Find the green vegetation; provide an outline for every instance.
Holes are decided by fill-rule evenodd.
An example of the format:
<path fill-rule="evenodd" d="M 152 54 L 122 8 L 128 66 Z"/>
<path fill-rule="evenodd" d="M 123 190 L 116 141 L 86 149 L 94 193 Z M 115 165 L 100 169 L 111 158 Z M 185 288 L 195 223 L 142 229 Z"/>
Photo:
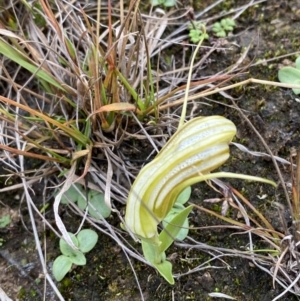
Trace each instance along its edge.
<path fill-rule="evenodd" d="M 72 249 L 69 244 L 64 241 L 66 240 L 61 239 L 59 244 L 62 255 L 58 256 L 54 261 L 52 271 L 53 269 L 53 275 L 57 281 L 61 281 L 65 276 L 71 269 L 73 264 L 83 266 L 81 265 L 86 265 L 86 259 L 84 254 L 92 250 L 95 246 L 98 240 L 98 235 L 95 231 L 88 229 L 84 229 L 79 232 L 76 236 L 70 232 L 69 234 L 74 244 L 78 249 L 76 250 Z"/>
<path fill-rule="evenodd" d="M 229 157 L 229 144 L 236 132 L 236 128 L 232 122 L 220 116 L 194 118 L 179 128 L 152 162 L 146 165 L 140 172 L 132 186 L 127 202 L 125 219 L 126 225 L 134 234 L 142 240 L 143 252 L 145 257 L 171 285 L 175 283 L 172 274 L 172 265 L 166 258 L 165 252 L 179 235 L 185 238 L 184 233 L 180 232 L 186 221 L 188 215 L 192 209 L 192 205 L 185 209 L 180 202 L 187 202 L 186 198 L 179 199 L 180 193 L 190 186 L 199 182 L 221 177 L 241 178 L 251 180 L 255 180 L 276 185 L 272 182 L 265 179 L 223 172 L 217 173 L 210 172 L 222 165 Z M 170 221 L 159 235 L 157 228 L 158 224 L 169 216 Z M 179 206 L 178 214 L 173 209 Z M 174 216 L 171 220 L 170 215 Z"/>
<path fill-rule="evenodd" d="M 209 36 L 206 32 L 206 29 L 204 24 L 200 22 L 194 21 L 190 21 L 192 22 L 188 25 L 189 33 L 190 40 L 194 43 L 198 43 L 200 40 L 209 38 Z"/>
<path fill-rule="evenodd" d="M 9 215 L 5 215 L 1 217 L 0 220 L 0 228 L 4 228 L 10 224 L 11 223 L 11 219 Z"/>
<path fill-rule="evenodd" d="M 105 218 L 109 217 L 111 213 L 111 209 L 105 204 L 104 195 L 103 193 L 94 190 L 90 190 L 86 193 L 82 185 L 75 183 L 64 193 L 61 199 L 61 204 L 67 204 L 71 202 L 73 203 L 77 203 L 78 207 L 83 211 L 87 209 L 89 214 L 93 217 L 97 219 Z"/>
<path fill-rule="evenodd" d="M 165 7 L 171 7 L 175 6 L 177 1 L 175 0 L 151 0 L 151 5 L 156 6 L 161 5 Z"/>
<path fill-rule="evenodd" d="M 189 35 L 191 42 L 196 43 L 197 43 L 202 39 L 208 39 L 209 37 L 208 33 L 206 32 L 206 28 L 204 24 L 200 22 L 192 20 L 188 26 L 189 31 Z M 235 26 L 235 22 L 233 19 L 229 18 L 224 18 L 219 22 L 215 22 L 212 27 L 212 31 L 214 35 L 220 38 L 223 38 L 227 36 L 229 32 L 233 31 Z"/>
<path fill-rule="evenodd" d="M 184 204 L 189 200 L 191 195 L 191 191 L 192 191 L 190 186 L 189 186 L 183 190 L 179 195 L 176 200 L 173 206 L 167 215 L 162 222 L 163 227 L 166 228 L 169 224 L 173 225 L 172 221 L 174 220 L 176 216 L 179 216 L 181 212 L 185 210 Z M 176 237 L 174 237 L 175 239 L 179 241 L 183 241 L 188 235 L 189 231 L 189 222 L 187 217 L 183 222 Z"/>
<path fill-rule="evenodd" d="M 235 22 L 233 19 L 229 18 L 225 18 L 218 22 L 217 22 L 213 24 L 212 30 L 216 36 L 222 38 L 226 37 L 228 33 L 233 31 L 235 26 Z"/>
<path fill-rule="evenodd" d="M 299 85 L 300 83 L 300 57 L 298 57 L 295 62 L 295 67 L 290 66 L 282 67 L 278 72 L 278 77 L 280 81 L 280 82 L 288 84 L 294 84 Z M 296 88 L 292 88 L 293 92 L 298 95 L 299 93 L 300 95 L 300 89 Z"/>

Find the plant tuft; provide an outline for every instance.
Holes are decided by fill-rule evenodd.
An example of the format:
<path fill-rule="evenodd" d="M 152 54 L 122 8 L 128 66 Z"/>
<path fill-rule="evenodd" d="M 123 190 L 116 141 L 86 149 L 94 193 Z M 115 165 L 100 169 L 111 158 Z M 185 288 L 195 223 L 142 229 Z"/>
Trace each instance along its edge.
<path fill-rule="evenodd" d="M 295 62 L 295 67 L 289 66 L 288 66 L 281 68 L 278 72 L 278 77 L 280 82 L 290 84 L 295 84 L 299 85 L 300 83 L 300 57 L 298 57 Z M 297 95 L 300 94 L 300 89 L 292 88 L 293 92 Z"/>
<path fill-rule="evenodd" d="M 217 37 L 223 38 L 227 36 L 228 32 L 232 32 L 233 31 L 235 26 L 235 22 L 233 19 L 229 18 L 225 18 L 218 22 L 217 22 L 213 24 L 212 30 Z"/>
<path fill-rule="evenodd" d="M 75 250 L 61 238 L 59 244 L 62 255 L 58 256 L 54 261 L 53 266 L 53 276 L 57 281 L 61 281 L 65 276 L 71 269 L 73 264 L 78 265 L 82 265 L 80 266 L 86 265 L 86 258 L 84 254 L 92 250 L 96 244 L 98 240 L 98 235 L 95 231 L 88 229 L 84 229 L 79 232 L 76 237 L 73 233 L 69 233 L 71 239 L 74 244 L 79 250 Z"/>
<path fill-rule="evenodd" d="M 191 21 L 191 22 L 188 26 L 189 31 L 189 35 L 191 42 L 196 43 L 203 39 L 208 39 L 209 37 L 209 36 L 206 32 L 205 26 L 203 23 L 195 21 Z"/>

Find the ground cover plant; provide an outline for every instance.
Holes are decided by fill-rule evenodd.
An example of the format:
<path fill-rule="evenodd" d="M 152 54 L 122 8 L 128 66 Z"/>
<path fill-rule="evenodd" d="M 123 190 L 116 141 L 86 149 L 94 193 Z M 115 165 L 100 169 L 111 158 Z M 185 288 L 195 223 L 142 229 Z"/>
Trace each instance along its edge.
<path fill-rule="evenodd" d="M 286 66 L 281 68 L 278 72 L 278 77 L 280 81 L 284 83 L 297 84 L 299 83 L 300 76 L 300 57 L 298 57 L 295 62 L 295 67 L 291 66 Z M 295 88 L 294 87 L 293 91 L 295 94 L 299 94 L 300 92 L 300 90 Z"/>
<path fill-rule="evenodd" d="M 216 35 L 218 37 L 226 37 L 226 35 L 230 32 L 232 32 L 235 26 L 235 21 L 229 18 L 225 18 L 218 22 L 214 23 L 213 26 L 212 30 Z"/>
<path fill-rule="evenodd" d="M 171 284 L 186 273 L 172 274 L 168 263 L 166 269 L 160 269 L 160 264 L 173 261 L 163 254 L 174 241 L 176 248 L 205 250 L 209 246 L 193 239 L 193 230 L 186 236 L 194 216 L 187 217 L 193 206 L 198 211 L 209 213 L 230 224 L 237 231 L 249 231 L 249 247 L 245 252 L 215 247 L 220 256 L 238 256 L 247 258 L 269 273 L 284 289 L 297 295 L 297 267 L 286 272 L 297 256 L 297 230 L 290 235 L 288 231 L 279 231 L 236 189 L 212 177 L 211 171 L 225 162 L 229 155 L 229 144 L 235 134 L 235 127 L 227 118 L 213 116 L 200 119 L 197 109 L 199 99 L 220 93 L 240 115 L 248 121 L 226 90 L 243 89 L 248 84 L 274 85 L 297 89 L 296 81 L 281 84 L 260 79 L 243 79 L 247 68 L 242 63 L 250 48 L 246 49 L 237 62 L 214 74 L 200 75 L 212 55 L 217 54 L 225 41 L 216 40 L 203 42 L 205 35 L 200 36 L 199 50 L 190 44 L 188 26 L 204 22 L 203 32 L 212 30 L 214 22 L 224 20 L 224 15 L 214 16 L 214 20 L 203 20 L 201 13 L 194 15 L 189 7 L 176 7 L 172 0 L 151 4 L 160 6 L 155 9 L 135 1 L 123 2 L 116 8 L 111 2 L 77 5 L 66 2 L 39 1 L 34 3 L 5 4 L 1 21 L 0 38 L 2 92 L 0 98 L 2 163 L 7 173 L 6 178 L 14 177 L 16 182 L 7 189 L 13 190 L 22 186 L 44 275 L 60 300 L 64 299 L 60 284 L 54 283 L 39 242 L 41 234 L 36 227 L 37 220 L 42 220 L 45 228 L 50 230 L 71 248 L 78 249 L 78 244 L 68 233 L 78 233 L 84 224 L 109 236 L 124 253 L 131 266 L 134 257 L 144 265 L 153 265 Z M 198 124 L 206 124 L 207 120 L 222 121 L 219 129 L 226 125 L 231 129 L 222 146 L 222 157 L 219 163 L 204 169 L 200 165 L 200 161 L 189 161 L 183 148 L 176 158 L 170 151 L 176 146 L 176 139 L 184 145 L 194 137 L 199 138 L 194 132 Z M 222 215 L 197 204 L 186 203 L 187 197 L 181 202 L 178 194 L 196 182 L 204 181 L 218 192 L 224 191 Z M 205 164 L 210 165 L 219 149 L 221 135 L 214 133 L 211 153 L 204 147 Z M 45 201 L 42 205 L 35 202 L 29 186 L 43 180 L 45 185 L 43 196 Z M 237 23 L 240 15 L 258 3 L 251 1 L 228 12 L 230 19 Z M 161 214 L 162 202 L 152 198 L 156 186 L 164 191 L 163 200 L 167 199 L 170 189 L 174 191 Z M 167 52 L 180 43 L 187 44 L 188 52 L 183 49 L 181 61 Z M 240 222 L 226 216 L 230 204 L 246 221 Z M 79 218 L 72 229 L 64 223 L 64 211 Z M 266 248 L 254 249 L 252 234 L 261 237 L 266 243 Z M 298 194 L 294 193 L 290 209 L 294 213 L 293 220 L 297 223 L 297 206 Z M 153 244 L 143 229 L 151 225 L 156 240 Z M 133 242 L 134 234 L 142 235 L 142 248 Z M 177 169 L 186 166 L 190 173 L 185 178 Z M 169 26 L 174 26 L 174 19 L 183 23 L 173 31 L 169 31 Z M 160 160 L 167 161 L 166 167 L 157 174 Z M 196 263 L 189 271 L 189 276 L 200 270 Z M 208 12 L 223 1 L 217 1 L 204 10 Z M 270 152 L 269 156 L 276 161 L 287 163 Z M 143 300 L 142 289 L 137 276 L 136 284 Z M 171 181 L 170 172 L 173 168 L 176 185 Z M 71 268 L 67 252 L 64 259 L 68 261 L 67 273 Z M 210 296 L 225 297 L 221 293 L 211 292 Z M 191 136 L 185 136 L 180 132 L 189 129 Z M 151 179 L 142 176 L 151 169 Z M 289 242 L 282 251 L 280 242 Z M 215 261 L 218 257 L 213 251 L 209 251 Z M 242 145 L 235 143 L 236 147 L 246 152 Z M 143 226 L 132 220 L 131 213 Z M 52 222 L 46 216 L 53 213 Z M 266 154 L 249 152 L 256 156 Z M 169 189 L 165 189 L 165 183 L 170 183 Z M 221 200 L 208 200 L 206 204 Z M 293 186 L 297 192 L 297 180 Z M 250 208 L 251 213 L 246 211 L 245 206 Z"/>
<path fill-rule="evenodd" d="M 92 230 L 88 229 L 82 229 L 76 236 L 70 232 L 69 234 L 74 244 L 79 250 L 72 249 L 63 239 L 60 239 L 60 250 L 62 254 L 55 259 L 53 263 L 53 275 L 57 281 L 61 281 L 67 273 L 71 270 L 72 264 L 79 265 L 86 265 L 86 258 L 84 254 L 92 250 L 95 246 L 98 240 L 98 236 L 96 232 Z"/>
<path fill-rule="evenodd" d="M 191 42 L 196 43 L 203 39 L 208 39 L 209 37 L 208 33 L 206 32 L 205 25 L 199 22 L 191 21 L 191 22 L 188 26 L 189 31 L 189 35 Z"/>

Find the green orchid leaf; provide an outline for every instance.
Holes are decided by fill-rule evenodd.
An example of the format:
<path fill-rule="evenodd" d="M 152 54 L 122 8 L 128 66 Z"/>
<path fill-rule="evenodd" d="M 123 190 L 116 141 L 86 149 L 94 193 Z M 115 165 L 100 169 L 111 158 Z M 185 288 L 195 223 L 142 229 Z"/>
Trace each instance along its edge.
<path fill-rule="evenodd" d="M 299 84 L 300 82 L 300 69 L 297 69 L 293 67 L 291 67 L 287 66 L 289 67 L 284 67 L 279 70 L 278 75 L 279 81 L 283 83 L 295 84 Z M 300 94 L 300 89 L 292 89 L 295 94 Z"/>
<path fill-rule="evenodd" d="M 297 95 L 300 94 L 300 89 L 292 88 L 293 92 Z M 300 79 L 296 81 L 295 82 L 294 84 L 300 85 Z"/>
<path fill-rule="evenodd" d="M 210 36 L 206 33 L 203 33 L 203 30 L 199 28 L 195 28 L 194 30 L 193 28 L 189 30 L 189 34 L 190 40 L 194 43 L 198 43 L 202 38 L 204 39 L 208 39 L 209 37 Z"/>
<path fill-rule="evenodd" d="M 64 241 L 66 240 L 60 239 L 59 246 L 60 244 L 60 249 L 63 255 L 64 255 L 70 258 L 71 262 L 77 265 L 85 265 L 86 263 L 86 259 L 82 252 L 81 251 L 72 249 L 72 247 L 68 245 L 68 243 Z M 72 241 L 76 247 L 79 247 L 79 243 L 78 240 L 74 234 L 68 232 L 68 233 L 70 236 Z"/>
<path fill-rule="evenodd" d="M 189 186 L 185 188 L 179 195 L 176 200 L 175 204 L 184 204 L 189 200 L 191 195 L 191 191 L 192 191 L 190 186 Z"/>
<path fill-rule="evenodd" d="M 162 224 L 164 228 L 169 224 L 172 223 L 172 219 L 174 218 L 184 210 L 185 208 L 180 204 L 183 208 L 179 209 L 178 207 L 177 209 L 176 203 L 174 206 L 166 217 L 163 221 Z M 189 223 L 188 218 L 186 218 L 183 223 L 182 228 L 181 226 L 180 230 L 175 238 L 177 240 L 182 241 L 187 237 L 189 230 Z"/>
<path fill-rule="evenodd" d="M 163 4 L 165 7 L 172 7 L 176 5 L 176 0 L 165 0 Z"/>
<path fill-rule="evenodd" d="M 80 210 L 84 211 L 85 210 L 87 206 L 86 195 L 86 191 L 82 191 L 82 193 L 81 194 L 77 194 L 77 204 L 80 209 Z"/>
<path fill-rule="evenodd" d="M 143 253 L 146 260 L 151 263 L 153 264 L 160 260 L 157 257 L 158 252 L 157 251 L 157 245 L 156 245 L 151 242 L 147 241 L 143 239 L 141 241 Z"/>
<path fill-rule="evenodd" d="M 229 32 L 233 31 L 233 30 L 235 26 L 235 22 L 233 19 L 229 18 L 224 18 L 219 22 L 215 22 L 213 25 L 212 30 L 218 38 L 219 37 L 226 37 L 227 34 L 226 31 Z"/>
<path fill-rule="evenodd" d="M 59 242 L 60 250 L 62 254 L 67 256 L 71 256 L 75 250 L 74 251 L 65 240 L 61 238 Z M 68 232 L 68 233 L 70 236 L 73 243 L 77 248 L 79 245 L 78 241 L 76 237 L 73 233 Z"/>
<path fill-rule="evenodd" d="M 172 264 L 168 261 L 166 260 L 159 264 L 156 264 L 154 265 L 155 267 L 163 278 L 169 283 L 173 285 L 175 281 L 174 280 L 172 273 Z"/>
<path fill-rule="evenodd" d="M 294 83 L 300 79 L 300 70 L 293 67 L 288 66 L 280 69 L 278 73 L 278 77 L 280 81 L 285 83 L 289 83 L 293 84 Z"/>
<path fill-rule="evenodd" d="M 172 213 L 176 214 L 180 212 L 185 209 L 185 206 L 179 203 L 175 202 L 174 206 L 172 207 L 167 216 Z"/>
<path fill-rule="evenodd" d="M 111 212 L 111 210 L 106 204 L 104 198 L 104 194 L 95 190 L 90 190 L 88 193 L 88 201 L 89 199 L 88 205 L 89 203 L 88 210 L 89 214 L 96 219 L 106 218 L 110 216 Z M 80 195 L 79 197 L 78 195 L 78 206 L 83 212 L 86 208 L 87 206 L 86 198 Z"/>
<path fill-rule="evenodd" d="M 181 231 L 186 219 L 193 208 L 192 204 L 183 210 L 178 214 L 170 221 L 159 235 L 159 240 L 161 243 L 159 247 L 160 252 L 163 252 L 169 248 L 169 247 L 173 242 L 176 238 L 179 232 Z"/>
<path fill-rule="evenodd" d="M 153 265 L 158 271 L 161 275 L 163 277 L 171 284 L 174 284 L 174 279 L 172 273 L 172 265 L 168 260 L 167 262 L 165 252 L 161 252 L 160 253 L 158 244 L 154 241 L 150 242 L 148 241 L 142 240 L 142 245 L 143 253 L 145 257 L 145 259 Z"/>
<path fill-rule="evenodd" d="M 162 5 L 166 7 L 172 7 L 176 5 L 176 0 L 151 0 L 151 3 L 153 6 Z"/>
<path fill-rule="evenodd" d="M 200 41 L 202 34 L 202 32 L 198 29 L 190 29 L 189 35 L 190 39 L 193 43 L 196 43 Z"/>
<path fill-rule="evenodd" d="M 101 218 L 101 216 L 104 218 L 106 218 L 110 216 L 111 212 L 111 208 L 108 207 L 105 202 L 104 195 L 103 193 L 94 190 L 90 190 L 88 194 L 89 200 L 89 214 L 93 217 L 97 219 Z M 95 209 L 91 208 L 94 207 Z M 100 212 L 100 216 L 99 214 Z"/>
<path fill-rule="evenodd" d="M 72 262 L 70 258 L 69 257 L 64 255 L 60 255 L 55 259 L 53 263 L 52 270 L 53 275 L 56 280 L 57 281 L 61 281 L 70 270 L 72 266 Z"/>
<path fill-rule="evenodd" d="M 157 238 L 151 240 L 149 239 L 146 240 L 144 239 L 141 240 L 143 253 L 146 260 L 152 264 L 158 264 L 165 260 L 166 257 L 164 252 L 160 252 L 159 245 L 160 243 Z"/>
<path fill-rule="evenodd" d="M 76 184 L 72 184 L 68 190 L 64 193 L 61 199 L 61 203 L 63 204 L 67 204 L 71 201 L 72 202 L 76 202 L 79 200 L 77 199 L 81 197 L 80 191 L 84 196 L 85 192 L 82 186 L 82 185 L 75 183 Z"/>
<path fill-rule="evenodd" d="M 82 252 L 81 251 L 73 250 L 73 253 L 69 256 L 68 256 L 73 264 L 82 266 L 85 265 L 86 265 L 86 258 Z"/>
<path fill-rule="evenodd" d="M 83 229 L 78 233 L 77 237 L 79 245 L 79 249 L 84 253 L 86 253 L 92 250 L 96 244 L 98 240 L 98 234 L 94 231 L 90 229 Z"/>
<path fill-rule="evenodd" d="M 296 69 L 300 70 L 300 57 L 298 57 L 295 62 L 296 65 Z"/>

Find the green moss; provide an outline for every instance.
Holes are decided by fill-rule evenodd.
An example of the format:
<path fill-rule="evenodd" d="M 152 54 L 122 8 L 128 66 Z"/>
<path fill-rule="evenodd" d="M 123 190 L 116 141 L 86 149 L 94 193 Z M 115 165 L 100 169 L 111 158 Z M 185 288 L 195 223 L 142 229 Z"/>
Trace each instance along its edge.
<path fill-rule="evenodd" d="M 29 293 L 31 297 L 33 297 L 37 296 L 37 294 L 35 290 L 31 289 Z"/>
<path fill-rule="evenodd" d="M 64 289 L 69 288 L 72 284 L 72 282 L 70 278 L 69 277 L 65 277 L 61 282 L 61 288 Z"/>
<path fill-rule="evenodd" d="M 25 296 L 26 296 L 26 292 L 24 288 L 22 286 L 20 289 L 19 287 L 18 297 L 19 299 L 24 300 Z"/>

